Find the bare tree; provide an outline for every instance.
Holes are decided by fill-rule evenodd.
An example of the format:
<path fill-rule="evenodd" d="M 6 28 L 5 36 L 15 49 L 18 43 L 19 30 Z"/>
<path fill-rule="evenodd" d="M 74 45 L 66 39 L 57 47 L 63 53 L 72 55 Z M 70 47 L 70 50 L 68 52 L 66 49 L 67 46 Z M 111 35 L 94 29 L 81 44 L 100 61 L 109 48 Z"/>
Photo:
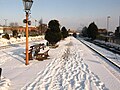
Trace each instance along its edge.
<path fill-rule="evenodd" d="M 10 27 L 18 27 L 20 25 L 16 22 L 12 22 L 8 25 L 10 25 Z"/>
<path fill-rule="evenodd" d="M 42 34 L 43 30 L 42 32 L 42 26 L 43 22 L 42 17 L 39 21 L 39 28 L 38 26 L 39 30 L 39 34 Z"/>

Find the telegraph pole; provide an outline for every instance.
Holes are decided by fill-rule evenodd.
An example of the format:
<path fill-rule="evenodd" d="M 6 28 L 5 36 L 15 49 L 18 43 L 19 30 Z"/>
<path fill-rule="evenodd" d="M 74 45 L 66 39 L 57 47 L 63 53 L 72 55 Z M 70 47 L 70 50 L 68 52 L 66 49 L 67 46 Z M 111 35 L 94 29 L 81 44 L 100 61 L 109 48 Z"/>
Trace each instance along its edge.
<path fill-rule="evenodd" d="M 119 34 L 120 32 L 120 15 L 119 17 Z"/>

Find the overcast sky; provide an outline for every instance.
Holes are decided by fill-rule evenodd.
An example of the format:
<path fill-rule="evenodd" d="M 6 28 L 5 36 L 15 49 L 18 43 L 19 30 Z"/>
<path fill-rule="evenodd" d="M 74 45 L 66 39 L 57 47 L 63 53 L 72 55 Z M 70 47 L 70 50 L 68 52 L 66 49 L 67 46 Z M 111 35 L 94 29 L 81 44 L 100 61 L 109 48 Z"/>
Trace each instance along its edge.
<path fill-rule="evenodd" d="M 30 19 L 32 20 L 32 25 L 35 25 L 35 19 L 39 21 L 42 17 L 44 23 L 48 23 L 49 21 L 53 19 L 57 19 L 60 22 L 61 26 L 65 26 L 68 29 L 76 29 L 84 27 L 82 26 L 87 26 L 92 22 L 94 21 L 97 24 L 98 28 L 107 28 L 107 16 L 110 16 L 109 23 L 109 29 L 113 31 L 115 30 L 116 26 L 120 25 L 119 24 L 120 8 L 120 0 L 32 0 L 34 1 L 33 5 L 31 9 L 31 15 Z M 25 17 L 25 14 L 23 6 L 22 0 L 0 0 L 0 24 L 4 25 L 5 24 L 5 20 L 3 19 L 9 19 L 7 20 L 7 24 L 8 26 L 10 22 L 18 22 L 20 26 L 21 25 L 24 25 L 23 22 L 22 22 Z"/>

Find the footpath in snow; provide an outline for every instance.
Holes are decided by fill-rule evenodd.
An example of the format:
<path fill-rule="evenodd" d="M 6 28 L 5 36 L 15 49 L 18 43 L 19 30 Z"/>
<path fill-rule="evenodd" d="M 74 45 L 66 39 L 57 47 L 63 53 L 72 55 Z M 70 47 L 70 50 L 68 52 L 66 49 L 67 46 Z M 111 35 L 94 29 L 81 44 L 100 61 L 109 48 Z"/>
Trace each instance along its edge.
<path fill-rule="evenodd" d="M 99 78 L 99 77 L 92 72 L 91 71 L 88 66 L 88 65 L 85 64 L 82 58 L 82 49 L 80 47 L 80 42 L 75 39 L 76 38 L 71 37 L 66 39 L 67 43 L 63 46 L 57 48 L 60 48 L 62 52 L 58 57 L 53 59 L 51 63 L 48 65 L 46 69 L 37 76 L 35 80 L 24 87 L 23 86 L 22 90 L 98 90 L 107 90 L 106 86 L 105 85 Z"/>

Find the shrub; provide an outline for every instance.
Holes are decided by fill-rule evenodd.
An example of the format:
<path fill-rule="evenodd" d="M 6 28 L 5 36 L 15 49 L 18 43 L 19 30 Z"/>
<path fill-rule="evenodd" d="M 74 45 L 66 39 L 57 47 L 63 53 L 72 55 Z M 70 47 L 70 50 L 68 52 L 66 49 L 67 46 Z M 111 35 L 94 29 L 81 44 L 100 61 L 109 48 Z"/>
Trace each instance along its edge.
<path fill-rule="evenodd" d="M 73 33 L 73 37 L 75 37 L 76 39 L 77 35 L 76 33 L 75 33 Z"/>
<path fill-rule="evenodd" d="M 68 32 L 66 28 L 64 27 L 62 27 L 61 31 L 62 37 L 63 39 L 67 37 L 68 36 Z"/>
<path fill-rule="evenodd" d="M 10 38 L 8 34 L 6 32 L 6 34 L 1 37 L 7 39 L 9 40 Z"/>
<path fill-rule="evenodd" d="M 56 20 L 51 20 L 48 25 L 49 30 L 48 28 L 45 34 L 45 38 L 49 43 L 50 44 L 54 45 L 59 41 L 61 40 L 61 36 L 60 27 L 59 29 L 60 25 L 59 22 Z"/>

